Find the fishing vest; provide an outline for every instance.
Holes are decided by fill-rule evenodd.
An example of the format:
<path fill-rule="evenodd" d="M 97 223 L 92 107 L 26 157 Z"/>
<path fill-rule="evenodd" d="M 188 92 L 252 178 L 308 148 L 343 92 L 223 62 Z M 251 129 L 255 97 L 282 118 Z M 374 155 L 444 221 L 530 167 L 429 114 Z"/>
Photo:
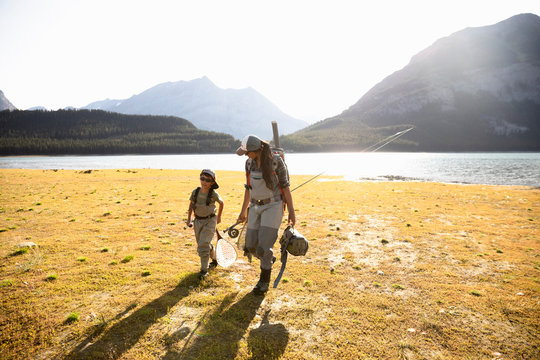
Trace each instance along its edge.
<path fill-rule="evenodd" d="M 262 170 L 258 168 L 253 169 L 253 159 L 246 159 L 246 186 L 250 191 L 251 198 L 254 200 L 261 200 L 271 198 L 277 201 L 283 199 L 283 192 L 276 170 L 279 166 L 278 161 L 278 155 L 274 155 L 272 163 L 272 184 L 273 188 L 272 190 L 268 188 L 262 174 Z M 288 185 L 288 171 L 287 173 L 287 187 Z M 286 165 L 283 161 L 283 163 L 286 172 Z"/>
<path fill-rule="evenodd" d="M 205 217 L 215 213 L 216 209 L 214 197 L 217 197 L 219 200 L 219 195 L 213 190 L 215 189 L 210 189 L 207 195 L 206 200 L 205 206 L 198 205 L 198 198 L 201 187 L 197 187 L 192 193 L 190 200 L 192 200 L 194 204 L 193 208 L 195 215 Z"/>

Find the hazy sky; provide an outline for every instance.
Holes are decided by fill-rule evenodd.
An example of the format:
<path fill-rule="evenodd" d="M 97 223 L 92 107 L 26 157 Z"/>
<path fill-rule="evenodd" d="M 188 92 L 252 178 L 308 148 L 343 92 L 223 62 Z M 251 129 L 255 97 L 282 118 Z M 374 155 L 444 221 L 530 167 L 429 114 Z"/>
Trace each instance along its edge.
<path fill-rule="evenodd" d="M 437 40 L 464 28 L 490 25 L 520 13 L 540 14 L 540 0 L 327 0 L 274 0 L 268 1 L 244 0 L 147 0 L 0 0 L 0 89 L 15 106 L 21 109 L 37 106 L 55 109 L 71 106 L 80 107 L 94 101 L 108 98 L 125 99 L 162 82 L 186 80 L 207 76 L 220 88 L 243 88 L 251 86 L 289 115 L 311 122 L 338 114 L 356 102 L 366 92 L 385 77 L 407 65 L 411 57 Z"/>

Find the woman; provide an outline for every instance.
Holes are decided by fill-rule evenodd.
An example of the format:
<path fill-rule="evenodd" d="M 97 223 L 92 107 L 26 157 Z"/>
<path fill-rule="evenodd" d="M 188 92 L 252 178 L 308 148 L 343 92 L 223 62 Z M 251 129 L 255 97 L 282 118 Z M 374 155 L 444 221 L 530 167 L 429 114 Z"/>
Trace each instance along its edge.
<path fill-rule="evenodd" d="M 272 249 L 277 239 L 284 211 L 284 201 L 287 206 L 288 212 L 288 223 L 293 227 L 296 221 L 292 198 L 289 186 L 289 177 L 287 167 L 280 156 L 272 154 L 269 144 L 254 135 L 247 135 L 242 141 L 241 145 L 237 150 L 237 154 L 248 156 L 245 167 L 246 173 L 246 181 L 244 199 L 238 221 L 243 223 L 247 218 L 246 247 L 249 252 L 260 259 L 261 272 L 259 281 L 252 291 L 257 294 L 265 294 L 269 288 L 272 265 L 275 260 Z"/>

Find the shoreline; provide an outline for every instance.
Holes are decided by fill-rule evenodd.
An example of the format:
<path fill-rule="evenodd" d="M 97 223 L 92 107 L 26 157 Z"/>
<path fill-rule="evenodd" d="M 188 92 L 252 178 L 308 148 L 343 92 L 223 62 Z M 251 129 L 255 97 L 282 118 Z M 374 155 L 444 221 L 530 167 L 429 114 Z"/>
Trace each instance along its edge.
<path fill-rule="evenodd" d="M 326 175 L 341 176 L 346 180 L 367 180 L 380 181 L 395 180 L 474 184 L 517 185 L 540 187 L 540 153 L 381 153 L 344 153 L 286 154 L 286 161 L 291 175 L 309 175 L 313 176 L 322 172 Z M 46 169 L 81 170 L 120 169 L 162 169 L 181 170 L 198 169 L 202 164 L 217 171 L 242 171 L 246 160 L 234 154 L 205 154 L 203 155 L 178 155 L 156 156 L 152 155 L 88 156 L 27 157 L 0 159 L 0 169 L 12 168 L 41 170 Z"/>
<path fill-rule="evenodd" d="M 426 180 L 415 178 L 411 178 L 395 175 L 380 176 L 379 178 L 360 178 L 354 179 L 344 175 L 323 174 L 311 181 L 327 182 L 342 181 L 346 182 L 359 183 L 417 183 L 455 185 L 482 186 L 493 186 L 540 189 L 540 185 L 498 184 L 459 182 L 450 182 L 430 180 Z M 4 171 L 14 171 L 57 172 L 61 171 L 78 173 L 105 172 L 133 172 L 156 171 L 166 172 L 168 171 L 181 173 L 185 172 L 189 173 L 201 171 L 197 169 L 168 169 L 146 168 L 116 168 L 90 169 L 86 168 L 74 169 L 65 169 L 61 168 L 55 169 L 37 169 L 15 168 L 0 168 L 0 173 Z M 289 176 L 292 177 L 306 178 L 303 182 L 308 180 L 318 174 L 294 174 Z M 218 170 L 217 173 L 235 173 L 244 175 L 244 171 L 230 170 Z M 291 189 L 296 188 L 292 184 Z"/>

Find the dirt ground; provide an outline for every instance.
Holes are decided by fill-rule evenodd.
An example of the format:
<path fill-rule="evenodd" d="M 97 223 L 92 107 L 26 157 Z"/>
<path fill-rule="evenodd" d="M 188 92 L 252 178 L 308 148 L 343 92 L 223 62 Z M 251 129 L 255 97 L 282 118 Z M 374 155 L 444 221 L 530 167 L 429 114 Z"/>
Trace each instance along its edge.
<path fill-rule="evenodd" d="M 189 194 L 198 184 L 198 171 L 154 170 L 0 170 L 0 357 L 4 359 L 527 359 L 540 358 L 540 239 L 540 189 L 522 187 L 406 182 L 355 182 L 324 176 L 293 192 L 297 220 L 296 229 L 311 242 L 305 257 L 290 257 L 281 283 L 262 297 L 250 293 L 259 276 L 259 264 L 256 258 L 251 264 L 239 251 L 237 262 L 228 268 L 216 267 L 205 281 L 197 280 L 199 264 L 193 232 L 183 224 L 187 215 Z M 218 227 L 221 231 L 236 221 L 243 194 L 244 173 L 238 172 L 218 172 L 219 192 L 225 201 L 224 219 Z M 291 176 L 291 186 L 305 182 L 310 176 Z M 274 249 L 278 258 L 272 273 L 272 283 L 280 267 L 278 243 Z M 31 241 L 36 247 L 19 247 Z"/>

